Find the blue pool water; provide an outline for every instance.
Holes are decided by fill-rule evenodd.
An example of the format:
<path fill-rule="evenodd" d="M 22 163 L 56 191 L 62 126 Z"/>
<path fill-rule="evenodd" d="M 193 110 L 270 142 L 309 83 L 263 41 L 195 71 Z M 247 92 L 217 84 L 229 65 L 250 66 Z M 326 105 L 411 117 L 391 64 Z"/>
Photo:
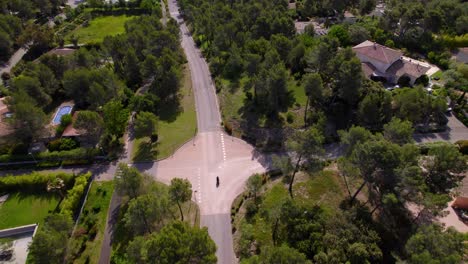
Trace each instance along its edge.
<path fill-rule="evenodd" d="M 55 116 L 53 120 L 53 124 L 56 125 L 60 124 L 61 119 L 63 115 L 70 114 L 72 110 L 72 106 L 63 106 L 56 112 Z"/>

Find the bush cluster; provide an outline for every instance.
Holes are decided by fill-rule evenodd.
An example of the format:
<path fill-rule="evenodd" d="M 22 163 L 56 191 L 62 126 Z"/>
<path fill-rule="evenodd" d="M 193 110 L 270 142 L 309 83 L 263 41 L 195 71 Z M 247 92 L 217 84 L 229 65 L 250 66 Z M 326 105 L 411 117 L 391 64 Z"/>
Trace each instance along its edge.
<path fill-rule="evenodd" d="M 0 193 L 9 192 L 46 192 L 48 182 L 56 178 L 61 178 L 64 182 L 66 188 L 71 187 L 74 183 L 74 174 L 60 172 L 56 173 L 42 173 L 35 172 L 28 174 L 15 176 L 9 175 L 11 176 L 0 177 Z"/>
<path fill-rule="evenodd" d="M 72 116 L 70 114 L 66 114 L 61 117 L 61 118 L 59 126 L 57 126 L 56 131 L 56 135 L 58 136 L 62 135 L 62 134 L 66 128 L 66 127 L 72 123 Z"/>
<path fill-rule="evenodd" d="M 75 179 L 75 182 L 73 188 L 69 189 L 67 193 L 66 198 L 62 201 L 60 211 L 61 215 L 62 214 L 73 216 L 77 209 L 79 205 L 89 180 L 91 176 L 90 172 L 87 173 L 79 176 Z"/>
<path fill-rule="evenodd" d="M 75 149 L 79 147 L 79 142 L 71 138 L 60 138 L 49 142 L 48 146 L 48 150 L 52 152 L 53 151 L 63 151 Z"/>

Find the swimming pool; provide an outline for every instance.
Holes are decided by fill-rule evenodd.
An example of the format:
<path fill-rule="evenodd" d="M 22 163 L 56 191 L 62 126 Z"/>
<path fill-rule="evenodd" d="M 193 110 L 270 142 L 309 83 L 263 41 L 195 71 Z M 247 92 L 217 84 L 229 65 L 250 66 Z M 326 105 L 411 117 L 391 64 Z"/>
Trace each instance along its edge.
<path fill-rule="evenodd" d="M 70 106 L 66 105 L 68 106 L 63 106 L 58 109 L 53 120 L 53 124 L 56 125 L 60 124 L 61 119 L 63 115 L 70 114 L 72 111 L 73 106 Z"/>

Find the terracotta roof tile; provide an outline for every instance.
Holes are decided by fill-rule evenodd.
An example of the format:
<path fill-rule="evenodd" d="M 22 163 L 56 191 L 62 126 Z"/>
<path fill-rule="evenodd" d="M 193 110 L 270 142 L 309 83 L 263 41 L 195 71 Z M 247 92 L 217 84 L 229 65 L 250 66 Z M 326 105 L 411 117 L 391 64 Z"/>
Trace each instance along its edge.
<path fill-rule="evenodd" d="M 394 75 L 398 77 L 398 78 L 406 74 L 415 78 L 418 78 L 427 72 L 430 68 L 428 67 L 423 66 L 415 62 L 404 60 L 398 60 L 390 66 L 386 73 Z"/>
<path fill-rule="evenodd" d="M 402 51 L 395 50 L 379 44 L 366 40 L 366 41 L 352 48 L 356 53 L 364 55 L 368 57 L 387 64 L 392 63 L 403 55 Z"/>

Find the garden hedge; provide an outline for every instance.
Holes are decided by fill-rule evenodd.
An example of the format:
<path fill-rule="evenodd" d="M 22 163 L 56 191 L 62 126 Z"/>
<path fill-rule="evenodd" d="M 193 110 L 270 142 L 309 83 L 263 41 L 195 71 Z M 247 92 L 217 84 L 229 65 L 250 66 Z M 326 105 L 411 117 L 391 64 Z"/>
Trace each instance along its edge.
<path fill-rule="evenodd" d="M 45 173 L 33 172 L 33 173 L 21 175 L 0 177 L 0 193 L 21 192 L 37 192 L 35 193 L 47 192 L 47 186 L 48 182 L 56 178 L 61 178 L 64 182 L 66 189 L 71 188 L 74 182 L 75 175 L 70 173 L 57 172 L 53 173 Z"/>
<path fill-rule="evenodd" d="M 89 172 L 76 177 L 75 182 L 73 188 L 69 189 L 65 198 L 62 202 L 60 208 L 60 213 L 68 215 L 73 216 L 77 210 L 84 193 L 88 184 L 89 180 L 91 177 L 91 173 Z"/>
<path fill-rule="evenodd" d="M 12 155 L 10 154 L 0 155 L 0 163 L 23 161 L 41 161 L 45 160 L 49 161 L 72 160 L 76 160 L 91 159 L 96 156 L 100 155 L 100 150 L 96 149 L 80 148 L 75 149 L 66 151 L 62 151 L 44 152 L 36 154 L 30 155 Z"/>

